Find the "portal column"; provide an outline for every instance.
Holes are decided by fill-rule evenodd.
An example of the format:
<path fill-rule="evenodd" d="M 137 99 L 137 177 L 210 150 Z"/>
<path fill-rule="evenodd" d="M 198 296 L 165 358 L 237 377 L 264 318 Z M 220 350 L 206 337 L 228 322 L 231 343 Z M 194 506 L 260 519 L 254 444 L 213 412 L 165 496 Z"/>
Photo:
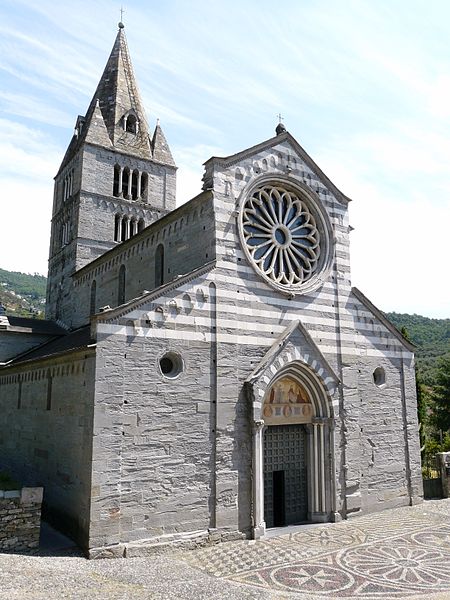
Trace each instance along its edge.
<path fill-rule="evenodd" d="M 264 487 L 263 464 L 263 436 L 264 420 L 258 420 L 253 423 L 253 458 L 252 456 L 253 467 L 253 538 L 258 539 L 264 536 L 266 527 L 264 519 Z"/>
<path fill-rule="evenodd" d="M 326 488 L 325 465 L 326 444 L 325 441 L 325 426 L 327 422 L 326 418 L 317 417 L 313 419 L 313 483 L 313 495 L 312 520 L 316 522 L 325 522 L 329 520 L 329 516 L 326 507 Z"/>

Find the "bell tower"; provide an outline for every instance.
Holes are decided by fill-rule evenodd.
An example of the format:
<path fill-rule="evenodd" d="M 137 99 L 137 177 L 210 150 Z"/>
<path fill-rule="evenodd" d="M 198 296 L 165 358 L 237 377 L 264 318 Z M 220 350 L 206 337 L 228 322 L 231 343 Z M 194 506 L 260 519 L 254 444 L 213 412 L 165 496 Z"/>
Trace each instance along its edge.
<path fill-rule="evenodd" d="M 123 23 L 119 23 L 119 29 L 110 56 L 85 116 L 78 116 L 74 133 L 55 179 L 48 272 L 46 318 L 56 320 L 70 328 L 72 309 L 72 274 L 110 249 L 134 235 L 168 212 L 175 208 L 176 181 L 176 167 L 168 144 L 158 121 L 151 136 L 130 59 Z"/>

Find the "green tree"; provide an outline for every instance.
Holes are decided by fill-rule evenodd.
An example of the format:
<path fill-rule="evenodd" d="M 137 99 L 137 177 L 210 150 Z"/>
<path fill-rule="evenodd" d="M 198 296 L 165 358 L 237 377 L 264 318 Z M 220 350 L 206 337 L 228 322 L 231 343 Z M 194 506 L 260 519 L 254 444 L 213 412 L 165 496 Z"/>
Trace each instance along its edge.
<path fill-rule="evenodd" d="M 445 432 L 450 431 L 450 353 L 441 358 L 438 364 L 438 369 L 436 375 L 436 383 L 432 390 L 430 408 L 431 408 L 430 421 L 437 429 Z"/>

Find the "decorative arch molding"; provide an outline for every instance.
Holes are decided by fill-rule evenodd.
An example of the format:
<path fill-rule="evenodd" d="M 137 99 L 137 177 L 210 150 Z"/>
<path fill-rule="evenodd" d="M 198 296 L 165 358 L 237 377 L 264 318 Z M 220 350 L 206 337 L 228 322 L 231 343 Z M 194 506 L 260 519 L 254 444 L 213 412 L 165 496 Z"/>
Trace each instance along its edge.
<path fill-rule="evenodd" d="M 263 412 L 264 404 L 270 392 L 277 383 L 284 379 L 288 378 L 298 383 L 307 393 L 311 403 L 313 412 L 313 417 L 320 418 L 331 418 L 333 414 L 333 409 L 329 392 L 325 386 L 324 382 L 312 367 L 297 359 L 284 365 L 278 369 L 269 382 L 263 381 L 262 387 L 256 386 L 259 395 L 262 390 L 265 390 L 261 401 L 254 401 L 254 419 L 257 415 L 256 421 L 264 418 Z M 267 379 L 267 375 L 263 376 Z"/>
<path fill-rule="evenodd" d="M 333 413 L 331 402 L 325 402 L 323 396 L 324 392 L 330 400 L 334 395 L 340 380 L 306 329 L 298 319 L 290 325 L 276 341 L 262 359 L 245 383 L 252 399 L 253 421 L 259 421 L 262 417 L 262 403 L 268 389 L 278 379 L 290 374 L 301 383 L 307 387 L 315 401 L 318 411 L 317 416 L 331 417 Z"/>

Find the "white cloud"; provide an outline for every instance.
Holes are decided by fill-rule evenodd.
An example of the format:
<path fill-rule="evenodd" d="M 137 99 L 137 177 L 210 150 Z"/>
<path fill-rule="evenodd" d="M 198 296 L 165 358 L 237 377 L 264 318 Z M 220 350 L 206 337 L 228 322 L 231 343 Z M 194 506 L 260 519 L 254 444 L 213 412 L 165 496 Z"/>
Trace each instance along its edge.
<path fill-rule="evenodd" d="M 225 7 L 219 2 L 149 4 L 142 0 L 131 0 L 124 16 L 131 54 L 151 122 L 159 117 L 178 166 L 178 205 L 201 191 L 202 163 L 211 155 L 227 155 L 271 137 L 278 112 L 285 114 L 287 127 L 342 191 L 355 199 L 351 207 L 354 282 L 382 308 L 448 316 L 448 285 L 442 273 L 442 257 L 447 255 L 445 226 L 450 192 L 450 64 L 447 25 L 450 15 L 449 3 L 439 2 L 432 9 L 418 0 L 393 2 L 361 0 L 320 0 L 312 4 L 287 0 L 275 11 L 272 3 L 230 0 Z M 24 231 L 34 246 L 31 254 L 11 228 L 0 238 L 1 252 L 12 268 L 45 271 L 53 178 L 64 151 L 59 136 L 68 143 L 77 114 L 86 110 L 112 46 L 118 16 L 107 0 L 69 0 L 60 4 L 47 0 L 17 0 L 10 2 L 0 25 L 0 128 L 0 175 L 2 182 L 2 206 L 12 198 L 23 198 Z"/>
<path fill-rule="evenodd" d="M 64 127 L 69 122 L 71 117 L 69 113 L 61 110 L 41 100 L 28 95 L 16 94 L 0 91 L 0 105 L 3 111 L 9 114 L 24 117 L 28 119 L 32 118 L 34 122 L 45 123 L 50 125 Z"/>
<path fill-rule="evenodd" d="M 407 184 L 405 188 L 405 197 L 400 198 L 390 193 L 388 186 L 379 187 L 367 177 L 363 157 L 344 168 L 329 155 L 324 161 L 328 164 L 328 172 L 332 171 L 335 183 L 346 182 L 344 192 L 354 200 L 350 205 L 350 224 L 355 228 L 351 235 L 351 256 L 352 284 L 361 289 L 381 310 L 416 313 L 439 317 L 447 317 L 450 312 L 450 280 L 444 275 L 448 246 L 448 224 L 450 220 L 449 203 L 432 203 L 427 198 L 407 193 Z M 429 193 L 433 195 L 432 185 Z"/>
<path fill-rule="evenodd" d="M 202 189 L 202 177 L 204 172 L 203 163 L 212 156 L 220 156 L 226 154 L 220 147 L 197 144 L 189 147 L 174 147 L 174 156 L 178 167 L 177 180 L 177 206 L 179 206 L 200 193 Z"/>
<path fill-rule="evenodd" d="M 446 119 L 447 121 L 450 116 L 450 75 L 446 73 L 440 73 L 436 79 L 430 86 L 428 94 L 428 109 L 432 115 L 441 119 Z"/>

